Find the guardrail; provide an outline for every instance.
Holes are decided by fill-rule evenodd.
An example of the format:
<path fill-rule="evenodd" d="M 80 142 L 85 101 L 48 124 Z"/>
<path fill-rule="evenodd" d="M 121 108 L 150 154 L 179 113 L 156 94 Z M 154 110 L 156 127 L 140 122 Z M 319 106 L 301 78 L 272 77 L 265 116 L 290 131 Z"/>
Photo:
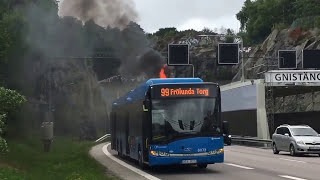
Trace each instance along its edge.
<path fill-rule="evenodd" d="M 111 136 L 111 134 L 107 134 L 103 136 L 96 140 L 95 142 L 100 142 Z"/>
<path fill-rule="evenodd" d="M 272 140 L 268 139 L 261 139 L 254 137 L 247 137 L 235 136 L 231 136 L 232 141 L 235 142 L 244 142 L 255 143 L 270 144 L 271 146 Z"/>

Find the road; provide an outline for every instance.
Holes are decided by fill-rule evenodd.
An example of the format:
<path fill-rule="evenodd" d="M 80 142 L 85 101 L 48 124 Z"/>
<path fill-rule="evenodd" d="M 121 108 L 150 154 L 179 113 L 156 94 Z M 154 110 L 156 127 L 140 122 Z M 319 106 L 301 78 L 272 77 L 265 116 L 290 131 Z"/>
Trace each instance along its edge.
<path fill-rule="evenodd" d="M 238 146 L 234 145 L 225 147 L 225 163 L 219 164 L 209 165 L 207 169 L 200 169 L 195 166 L 177 167 L 171 167 L 161 168 L 154 171 L 149 170 L 141 171 L 135 162 L 119 158 L 114 151 L 110 150 L 110 146 L 106 146 L 106 144 L 102 144 L 94 147 L 91 151 L 90 154 L 101 163 L 105 165 L 108 169 L 124 179 L 147 179 L 154 180 L 158 179 L 169 180 L 184 180 L 188 179 L 201 180 L 221 180 L 235 179 L 240 180 L 271 180 L 283 180 L 287 179 L 300 180 L 320 180 L 320 156 L 312 156 L 292 157 L 287 153 L 281 153 L 278 155 L 274 155 L 270 149 L 266 149 Z"/>

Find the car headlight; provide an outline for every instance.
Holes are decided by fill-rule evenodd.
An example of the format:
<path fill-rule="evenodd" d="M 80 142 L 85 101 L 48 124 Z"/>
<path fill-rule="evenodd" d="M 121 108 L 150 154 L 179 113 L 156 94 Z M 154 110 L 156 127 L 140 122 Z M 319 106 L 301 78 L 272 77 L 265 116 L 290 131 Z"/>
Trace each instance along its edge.
<path fill-rule="evenodd" d="M 304 145 L 306 144 L 302 141 L 297 141 L 297 144 Z"/>
<path fill-rule="evenodd" d="M 150 154 L 153 156 L 160 156 L 165 157 L 170 156 L 169 153 L 158 151 L 150 151 Z"/>

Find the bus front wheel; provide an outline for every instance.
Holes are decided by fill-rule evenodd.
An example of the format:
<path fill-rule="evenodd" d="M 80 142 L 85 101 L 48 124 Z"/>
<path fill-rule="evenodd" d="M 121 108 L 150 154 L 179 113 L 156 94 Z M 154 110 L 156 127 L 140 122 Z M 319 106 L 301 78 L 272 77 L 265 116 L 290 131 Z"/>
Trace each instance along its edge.
<path fill-rule="evenodd" d="M 197 166 L 200 168 L 205 169 L 203 168 L 207 168 L 207 164 L 198 164 Z"/>

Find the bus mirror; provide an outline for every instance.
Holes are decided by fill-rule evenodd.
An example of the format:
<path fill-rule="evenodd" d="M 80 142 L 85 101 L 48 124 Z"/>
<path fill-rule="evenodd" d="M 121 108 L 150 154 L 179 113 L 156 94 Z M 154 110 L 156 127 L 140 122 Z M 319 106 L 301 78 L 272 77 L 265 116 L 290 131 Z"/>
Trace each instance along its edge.
<path fill-rule="evenodd" d="M 190 130 L 193 130 L 195 125 L 195 121 L 193 120 L 194 121 L 190 121 Z"/>
<path fill-rule="evenodd" d="M 229 123 L 227 121 L 223 121 L 222 130 L 223 128 L 223 134 L 229 134 Z"/>
<path fill-rule="evenodd" d="M 183 125 L 182 120 L 178 120 L 180 129 L 184 130 L 184 126 Z"/>
<path fill-rule="evenodd" d="M 144 111 L 148 111 L 150 109 L 151 105 L 150 100 L 146 100 L 142 102 L 144 103 L 143 104 L 144 108 L 143 107 Z"/>

